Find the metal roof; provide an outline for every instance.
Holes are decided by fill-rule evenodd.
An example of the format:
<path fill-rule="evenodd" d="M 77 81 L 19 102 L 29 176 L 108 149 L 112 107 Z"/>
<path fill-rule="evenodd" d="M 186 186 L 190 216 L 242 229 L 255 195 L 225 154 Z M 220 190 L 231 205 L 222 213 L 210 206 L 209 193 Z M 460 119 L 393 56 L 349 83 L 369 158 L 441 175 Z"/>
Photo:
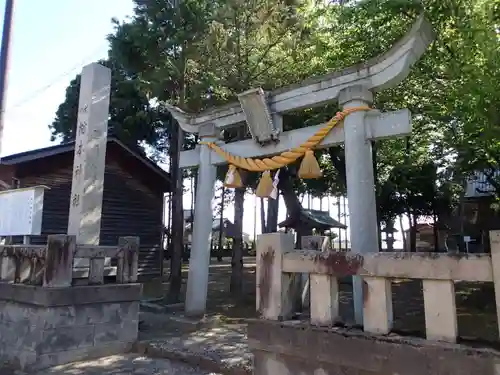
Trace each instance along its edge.
<path fill-rule="evenodd" d="M 0 164 L 7 165 L 15 165 L 24 163 L 56 155 L 74 151 L 75 142 L 73 140 L 72 142 L 64 143 L 47 147 L 10 155 L 0 158 Z M 133 150 L 133 148 L 126 145 L 115 136 L 110 136 L 108 139 L 108 143 L 114 143 L 120 146 L 125 151 L 143 163 L 145 166 L 165 180 L 170 184 L 170 174 L 164 170 L 153 161 L 139 152 Z"/>
<path fill-rule="evenodd" d="M 314 210 L 308 209 L 302 209 L 300 215 L 300 221 L 308 221 L 312 226 L 317 225 L 327 228 L 338 228 L 345 229 L 348 227 L 340 222 L 332 218 L 327 211 Z M 278 225 L 281 227 L 291 227 L 296 226 L 297 222 L 297 217 L 289 217 Z"/>

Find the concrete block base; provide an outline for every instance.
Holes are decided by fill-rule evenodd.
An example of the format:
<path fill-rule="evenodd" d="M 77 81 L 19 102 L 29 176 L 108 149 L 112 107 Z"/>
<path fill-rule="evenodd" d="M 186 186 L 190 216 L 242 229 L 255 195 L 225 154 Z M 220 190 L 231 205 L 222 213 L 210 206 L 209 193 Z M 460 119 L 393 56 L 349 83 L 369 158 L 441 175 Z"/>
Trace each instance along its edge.
<path fill-rule="evenodd" d="M 398 336 L 383 336 L 377 337 L 358 332 L 337 328 L 316 328 L 301 322 L 283 322 L 257 320 L 249 322 L 248 331 L 249 344 L 254 356 L 254 375 L 297 375 L 307 374 L 330 375 L 346 374 L 353 375 L 386 375 L 390 374 L 405 375 L 468 375 L 472 374 L 497 375 L 500 367 L 500 352 L 491 349 L 473 348 L 463 345 L 433 342 L 416 338 L 405 338 Z"/>
<path fill-rule="evenodd" d="M 24 370 L 44 369 L 53 366 L 81 360 L 96 358 L 130 351 L 138 336 L 139 301 L 141 294 L 141 284 L 132 284 L 89 286 L 78 286 L 67 288 L 46 288 L 17 284 L 0 284 L 0 360 L 3 366 Z"/>

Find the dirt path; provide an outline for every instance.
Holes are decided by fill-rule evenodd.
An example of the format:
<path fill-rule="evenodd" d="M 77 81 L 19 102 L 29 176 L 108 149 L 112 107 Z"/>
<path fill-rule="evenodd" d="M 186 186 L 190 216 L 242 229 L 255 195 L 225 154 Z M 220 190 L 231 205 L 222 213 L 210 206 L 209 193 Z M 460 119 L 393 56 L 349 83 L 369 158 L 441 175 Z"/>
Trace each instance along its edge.
<path fill-rule="evenodd" d="M 56 367 L 36 373 L 36 375 L 137 375 L 220 375 L 218 374 L 205 371 L 177 362 L 164 359 L 155 359 L 133 354 L 117 355 L 103 358 L 93 361 L 84 361 Z"/>
<path fill-rule="evenodd" d="M 493 342 L 498 341 L 498 330 L 493 283 L 472 283 L 456 282 L 456 300 L 459 336 L 466 339 Z M 230 259 L 226 258 L 220 264 L 213 259 L 210 269 L 207 309 L 209 316 L 217 316 L 221 319 L 230 322 L 236 322 L 243 319 L 256 317 L 255 304 L 255 258 L 247 257 L 245 262 L 244 292 L 236 297 L 231 297 L 229 293 L 229 284 L 231 268 Z M 425 337 L 425 321 L 422 286 L 421 280 L 409 280 L 407 281 L 395 281 L 392 285 L 394 319 L 394 329 L 399 332 L 421 337 Z M 341 284 L 340 311 L 343 321 L 352 322 L 353 313 L 352 298 L 352 287 L 347 284 Z M 185 266 L 183 276 L 187 279 L 187 266 Z"/>

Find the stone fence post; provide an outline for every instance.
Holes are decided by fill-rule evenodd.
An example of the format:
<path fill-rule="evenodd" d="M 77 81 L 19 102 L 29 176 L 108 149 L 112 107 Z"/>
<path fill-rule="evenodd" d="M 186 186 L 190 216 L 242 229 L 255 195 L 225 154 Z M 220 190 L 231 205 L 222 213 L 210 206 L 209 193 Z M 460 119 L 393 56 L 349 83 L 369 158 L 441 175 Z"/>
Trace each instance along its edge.
<path fill-rule="evenodd" d="M 43 277 L 43 287 L 70 287 L 72 283 L 73 259 L 76 249 L 76 236 L 72 235 L 49 235 L 48 237 L 45 270 Z"/>
<path fill-rule="evenodd" d="M 307 250 L 328 251 L 330 247 L 330 238 L 327 236 L 310 235 L 308 236 L 303 236 L 301 239 L 301 250 Z M 308 273 L 301 273 L 301 286 L 300 290 L 301 294 L 301 300 L 302 308 L 310 308 L 310 281 Z"/>
<path fill-rule="evenodd" d="M 137 282 L 138 266 L 138 259 L 140 243 L 139 237 L 134 237 L 131 236 L 127 237 L 120 237 L 118 245 L 122 252 L 121 257 L 118 258 L 117 275 L 117 283 L 132 283 Z"/>
<path fill-rule="evenodd" d="M 292 286 L 293 282 L 293 274 L 286 274 L 282 272 L 282 267 L 283 253 L 294 250 L 294 238 L 292 234 L 280 233 L 261 234 L 257 239 L 256 270 L 257 285 L 256 296 L 256 307 L 262 318 L 272 320 L 279 320 L 289 318 L 293 312 L 294 302 L 294 298 Z"/>

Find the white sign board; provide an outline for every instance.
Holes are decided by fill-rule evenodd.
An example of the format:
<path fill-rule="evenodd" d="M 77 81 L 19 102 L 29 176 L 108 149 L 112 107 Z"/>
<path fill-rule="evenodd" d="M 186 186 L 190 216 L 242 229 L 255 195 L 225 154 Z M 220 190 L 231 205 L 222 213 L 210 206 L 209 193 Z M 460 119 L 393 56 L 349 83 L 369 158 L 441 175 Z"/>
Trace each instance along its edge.
<path fill-rule="evenodd" d="M 47 187 L 43 186 L 34 187 L 10 190 L 0 191 L 0 236 L 33 235 L 40 235 L 42 227 L 42 214 L 43 208 L 44 192 Z"/>

